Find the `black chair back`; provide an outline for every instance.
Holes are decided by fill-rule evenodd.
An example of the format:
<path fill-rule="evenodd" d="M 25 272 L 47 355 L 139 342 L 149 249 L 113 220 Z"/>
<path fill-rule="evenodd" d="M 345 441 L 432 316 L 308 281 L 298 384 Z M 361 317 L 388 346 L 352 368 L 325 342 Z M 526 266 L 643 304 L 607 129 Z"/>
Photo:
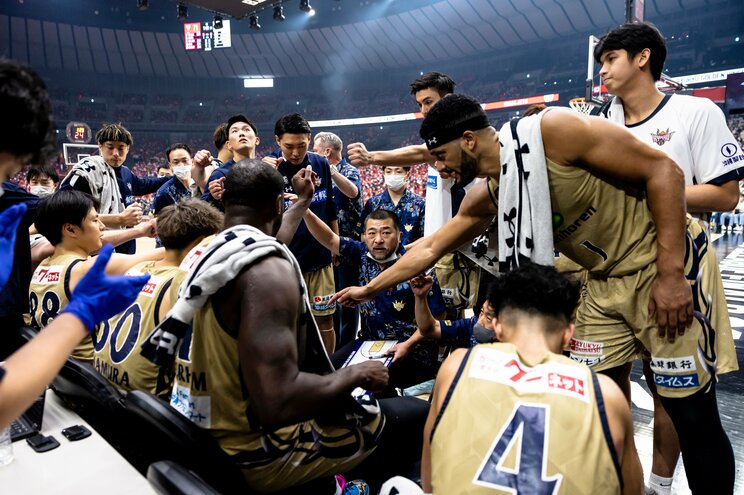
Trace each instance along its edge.
<path fill-rule="evenodd" d="M 209 485 L 195 473 L 172 461 L 165 460 L 153 463 L 149 468 L 147 472 L 147 478 L 154 489 L 162 495 L 220 495 L 217 491 Z"/>

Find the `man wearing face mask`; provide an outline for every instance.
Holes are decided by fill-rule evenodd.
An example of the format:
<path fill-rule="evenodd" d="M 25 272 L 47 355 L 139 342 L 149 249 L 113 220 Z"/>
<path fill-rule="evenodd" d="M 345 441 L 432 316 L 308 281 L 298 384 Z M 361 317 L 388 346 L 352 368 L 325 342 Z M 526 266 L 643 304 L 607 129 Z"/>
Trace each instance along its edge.
<path fill-rule="evenodd" d="M 386 187 L 383 192 L 372 197 L 366 203 L 360 219 L 359 228 L 363 226 L 366 218 L 373 210 L 382 209 L 394 212 L 397 216 L 400 222 L 402 236 L 401 243 L 407 245 L 422 237 L 424 233 L 425 205 L 425 199 L 409 190 L 406 185 L 409 174 L 410 167 L 392 166 L 385 166 L 384 171 L 384 178 Z"/>
<path fill-rule="evenodd" d="M 311 234 L 332 253 L 343 256 L 343 263 L 355 264 L 359 271 L 359 285 L 365 285 L 385 270 L 392 266 L 404 251 L 401 241 L 401 231 L 395 213 L 384 209 L 371 211 L 365 220 L 364 242 L 356 241 L 346 237 L 340 237 L 309 210 L 305 214 L 305 222 Z M 361 322 L 360 338 L 343 346 L 333 354 L 332 361 L 336 368 L 341 367 L 360 340 L 389 340 L 408 341 L 416 330 L 414 293 L 409 282 L 404 282 L 389 290 L 379 294 L 372 300 L 360 306 Z M 394 387 L 407 387 L 433 378 L 438 367 L 438 344 L 431 340 L 406 347 L 406 351 L 410 350 L 410 358 L 395 362 L 390 367 L 390 385 Z M 425 296 L 426 304 L 439 319 L 445 315 L 444 301 L 437 281 L 433 278 Z"/>
<path fill-rule="evenodd" d="M 56 171 L 52 166 L 46 165 L 34 166 L 30 168 L 26 175 L 27 188 L 30 193 L 40 197 L 44 197 L 53 194 L 56 190 L 60 180 Z"/>
<path fill-rule="evenodd" d="M 190 148 L 185 144 L 181 143 L 177 143 L 170 146 L 166 151 L 166 155 L 169 165 L 173 172 L 173 177 L 159 188 L 155 195 L 152 205 L 153 210 L 156 216 L 165 207 L 176 203 L 182 199 L 191 197 L 191 193 L 189 185 L 191 177 L 192 158 Z"/>

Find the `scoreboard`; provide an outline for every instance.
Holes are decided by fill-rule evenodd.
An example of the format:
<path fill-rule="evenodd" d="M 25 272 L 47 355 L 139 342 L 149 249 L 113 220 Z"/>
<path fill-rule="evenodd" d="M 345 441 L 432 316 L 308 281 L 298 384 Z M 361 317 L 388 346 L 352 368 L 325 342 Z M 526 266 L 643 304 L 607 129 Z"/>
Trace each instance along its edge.
<path fill-rule="evenodd" d="M 230 20 L 222 20 L 222 28 L 215 28 L 212 22 L 196 22 L 184 23 L 184 46 L 185 50 L 190 51 L 198 50 L 209 51 L 216 48 L 227 48 L 231 47 L 231 33 Z"/>

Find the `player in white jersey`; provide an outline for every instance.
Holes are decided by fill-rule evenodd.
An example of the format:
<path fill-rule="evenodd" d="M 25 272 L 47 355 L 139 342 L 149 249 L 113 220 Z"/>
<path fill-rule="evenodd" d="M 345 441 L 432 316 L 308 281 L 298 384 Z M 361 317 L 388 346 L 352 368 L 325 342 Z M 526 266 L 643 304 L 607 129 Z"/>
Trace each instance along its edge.
<path fill-rule="evenodd" d="M 685 174 L 687 210 L 695 217 L 707 222 L 710 212 L 733 210 L 739 198 L 738 183 L 744 175 L 744 155 L 728 127 L 722 112 L 708 99 L 682 95 L 664 95 L 656 86 L 655 82 L 660 79 L 667 52 L 663 36 L 654 26 L 646 23 L 631 23 L 613 29 L 600 40 L 594 51 L 595 60 L 601 64 L 600 74 L 607 89 L 614 97 L 599 113 L 625 127 L 639 139 L 666 153 L 678 164 Z M 671 482 L 679 455 L 679 443 L 675 430 L 655 393 L 654 441 L 654 458 L 648 492 L 663 494 L 671 493 Z M 725 300 L 713 301 L 721 317 L 712 322 L 718 332 L 730 332 L 730 328 Z M 733 347 L 724 339 L 727 349 L 717 349 L 722 365 L 730 371 L 736 369 L 736 360 Z M 644 370 L 649 384 L 654 384 L 649 365 L 645 361 Z M 732 365 L 723 364 L 729 358 Z M 629 374 L 629 365 L 624 371 Z"/>

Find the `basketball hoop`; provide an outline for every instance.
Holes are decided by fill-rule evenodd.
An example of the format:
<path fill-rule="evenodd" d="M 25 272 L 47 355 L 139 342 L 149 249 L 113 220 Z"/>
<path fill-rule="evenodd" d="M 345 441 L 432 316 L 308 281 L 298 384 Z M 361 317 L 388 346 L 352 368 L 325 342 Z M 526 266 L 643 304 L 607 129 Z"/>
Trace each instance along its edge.
<path fill-rule="evenodd" d="M 577 97 L 579 98 L 574 98 L 569 101 L 569 105 L 573 110 L 586 115 L 589 115 L 594 106 L 592 103 L 586 101 L 585 97 Z"/>

